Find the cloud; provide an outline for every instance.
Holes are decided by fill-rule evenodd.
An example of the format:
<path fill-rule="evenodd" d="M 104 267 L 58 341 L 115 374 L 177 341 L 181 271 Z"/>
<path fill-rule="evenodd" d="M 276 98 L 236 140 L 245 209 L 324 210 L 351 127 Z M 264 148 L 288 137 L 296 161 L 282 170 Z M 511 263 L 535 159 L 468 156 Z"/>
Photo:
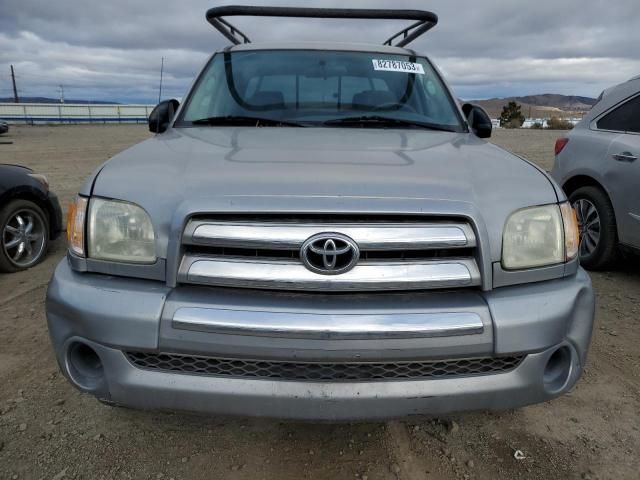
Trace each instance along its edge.
<path fill-rule="evenodd" d="M 167 64 L 163 79 L 164 97 L 181 97 L 197 72 L 209 55 L 197 51 L 165 48 L 160 51 L 139 49 L 122 49 L 107 47 L 87 47 L 58 42 L 52 43 L 30 32 L 21 31 L 13 39 L 0 32 L 0 51 L 5 52 L 12 48 L 16 58 L 5 61 L 14 65 L 20 96 L 50 96 L 57 97 L 59 85 L 63 85 L 66 98 L 87 99 L 107 99 L 134 102 L 152 103 L 157 101 L 161 56 L 165 56 Z M 0 96 L 11 96 L 9 91 L 0 90 Z M 8 55 L 0 53 L 0 65 Z M 9 67 L 6 67 L 7 75 L 0 78 L 8 78 Z M 9 87 L 8 82 L 1 85 Z"/>
<path fill-rule="evenodd" d="M 204 19 L 206 9 L 221 3 L 202 0 L 187 2 L 111 0 L 107 2 L 60 0 L 53 2 L 0 0 L 0 96 L 10 96 L 9 64 L 15 65 L 21 95 L 56 95 L 59 84 L 64 84 L 67 97 L 117 100 L 153 103 L 157 98 L 160 58 L 165 57 L 165 92 L 167 96 L 182 96 L 207 57 L 226 42 Z M 637 0 L 598 1 L 564 0 L 513 1 L 487 0 L 482 2 L 433 0 L 426 4 L 441 17 L 439 25 L 411 46 L 429 55 L 442 69 L 459 97 L 472 98 L 518 94 L 555 92 L 595 96 L 604 88 L 640 73 L 640 31 L 637 27 L 640 5 Z M 233 21 L 254 40 L 337 40 L 379 43 L 402 26 L 403 22 L 373 22 L 354 20 L 336 20 L 238 18 Z M 425 8 L 425 2 L 418 0 L 370 0 L 366 2 L 314 1 L 314 7 Z M 229 3 L 268 5 L 274 3 L 255 0 Z M 299 6 L 301 2 L 277 1 L 279 5 Z"/>

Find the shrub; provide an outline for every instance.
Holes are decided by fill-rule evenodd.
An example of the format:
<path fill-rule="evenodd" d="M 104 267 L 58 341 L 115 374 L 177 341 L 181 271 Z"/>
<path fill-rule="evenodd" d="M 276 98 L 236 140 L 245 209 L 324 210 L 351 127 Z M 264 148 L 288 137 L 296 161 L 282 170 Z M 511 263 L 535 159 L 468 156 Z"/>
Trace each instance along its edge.
<path fill-rule="evenodd" d="M 521 106 L 514 101 L 510 101 L 508 104 L 503 107 L 503 110 L 499 119 L 501 127 L 506 128 L 520 128 L 524 122 L 525 118 L 521 111 Z"/>
<path fill-rule="evenodd" d="M 547 128 L 554 130 L 568 130 L 573 129 L 574 125 L 570 121 L 557 117 L 551 117 L 547 122 Z"/>

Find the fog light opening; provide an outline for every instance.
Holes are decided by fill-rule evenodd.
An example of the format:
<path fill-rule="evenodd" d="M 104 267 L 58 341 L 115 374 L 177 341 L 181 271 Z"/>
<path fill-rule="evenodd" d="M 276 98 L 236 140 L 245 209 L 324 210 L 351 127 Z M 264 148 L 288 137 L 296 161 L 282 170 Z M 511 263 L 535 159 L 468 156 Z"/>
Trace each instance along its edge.
<path fill-rule="evenodd" d="M 555 393 L 561 391 L 566 384 L 571 372 L 571 351 L 566 345 L 557 349 L 549 358 L 546 365 L 543 376 L 543 380 L 545 388 L 549 393 Z"/>
<path fill-rule="evenodd" d="M 104 377 L 104 371 L 100 357 L 94 349 L 85 343 L 77 342 L 73 342 L 69 347 L 67 351 L 67 361 L 69 374 L 73 382 L 80 388 L 84 390 L 95 390 L 103 383 Z"/>

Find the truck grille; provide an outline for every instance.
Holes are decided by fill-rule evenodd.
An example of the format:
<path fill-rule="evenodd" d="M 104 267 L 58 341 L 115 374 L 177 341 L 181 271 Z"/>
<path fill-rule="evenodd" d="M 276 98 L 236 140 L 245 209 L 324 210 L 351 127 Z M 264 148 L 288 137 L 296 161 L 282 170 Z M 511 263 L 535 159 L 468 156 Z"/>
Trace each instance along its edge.
<path fill-rule="evenodd" d="M 228 377 L 265 379 L 338 382 L 343 381 L 378 381 L 389 380 L 446 378 L 485 375 L 503 373 L 514 370 L 525 356 L 512 356 L 458 359 L 416 362 L 372 363 L 345 363 L 285 362 L 258 360 L 244 360 L 161 353 L 125 352 L 129 362 L 138 368 L 178 373 Z"/>
<path fill-rule="evenodd" d="M 460 220 L 401 220 L 397 219 L 309 218 L 284 219 L 268 217 L 263 219 L 222 219 L 194 218 L 189 221 L 183 234 L 183 255 L 178 274 L 178 283 L 236 287 L 309 291 L 378 291 L 473 287 L 482 284 L 477 261 L 477 245 L 475 233 L 470 224 Z"/>

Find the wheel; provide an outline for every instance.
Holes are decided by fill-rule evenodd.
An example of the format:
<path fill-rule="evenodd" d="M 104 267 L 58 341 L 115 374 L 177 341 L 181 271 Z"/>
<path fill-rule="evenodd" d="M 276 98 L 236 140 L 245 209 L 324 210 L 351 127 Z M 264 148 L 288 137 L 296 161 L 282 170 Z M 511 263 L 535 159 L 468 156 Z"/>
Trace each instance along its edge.
<path fill-rule="evenodd" d="M 41 208 L 32 202 L 25 200 L 14 200 L 0 210 L 0 272 L 15 272 L 29 268 L 37 264 L 44 256 L 48 248 L 49 236 L 49 229 L 48 218 Z"/>
<path fill-rule="evenodd" d="M 575 209 L 580 231 L 580 242 L 579 253 L 581 265 L 590 270 L 604 269 L 612 265 L 616 260 L 618 243 L 616 222 L 614 210 L 608 197 L 601 189 L 591 186 L 579 188 L 569 195 L 569 200 Z"/>

